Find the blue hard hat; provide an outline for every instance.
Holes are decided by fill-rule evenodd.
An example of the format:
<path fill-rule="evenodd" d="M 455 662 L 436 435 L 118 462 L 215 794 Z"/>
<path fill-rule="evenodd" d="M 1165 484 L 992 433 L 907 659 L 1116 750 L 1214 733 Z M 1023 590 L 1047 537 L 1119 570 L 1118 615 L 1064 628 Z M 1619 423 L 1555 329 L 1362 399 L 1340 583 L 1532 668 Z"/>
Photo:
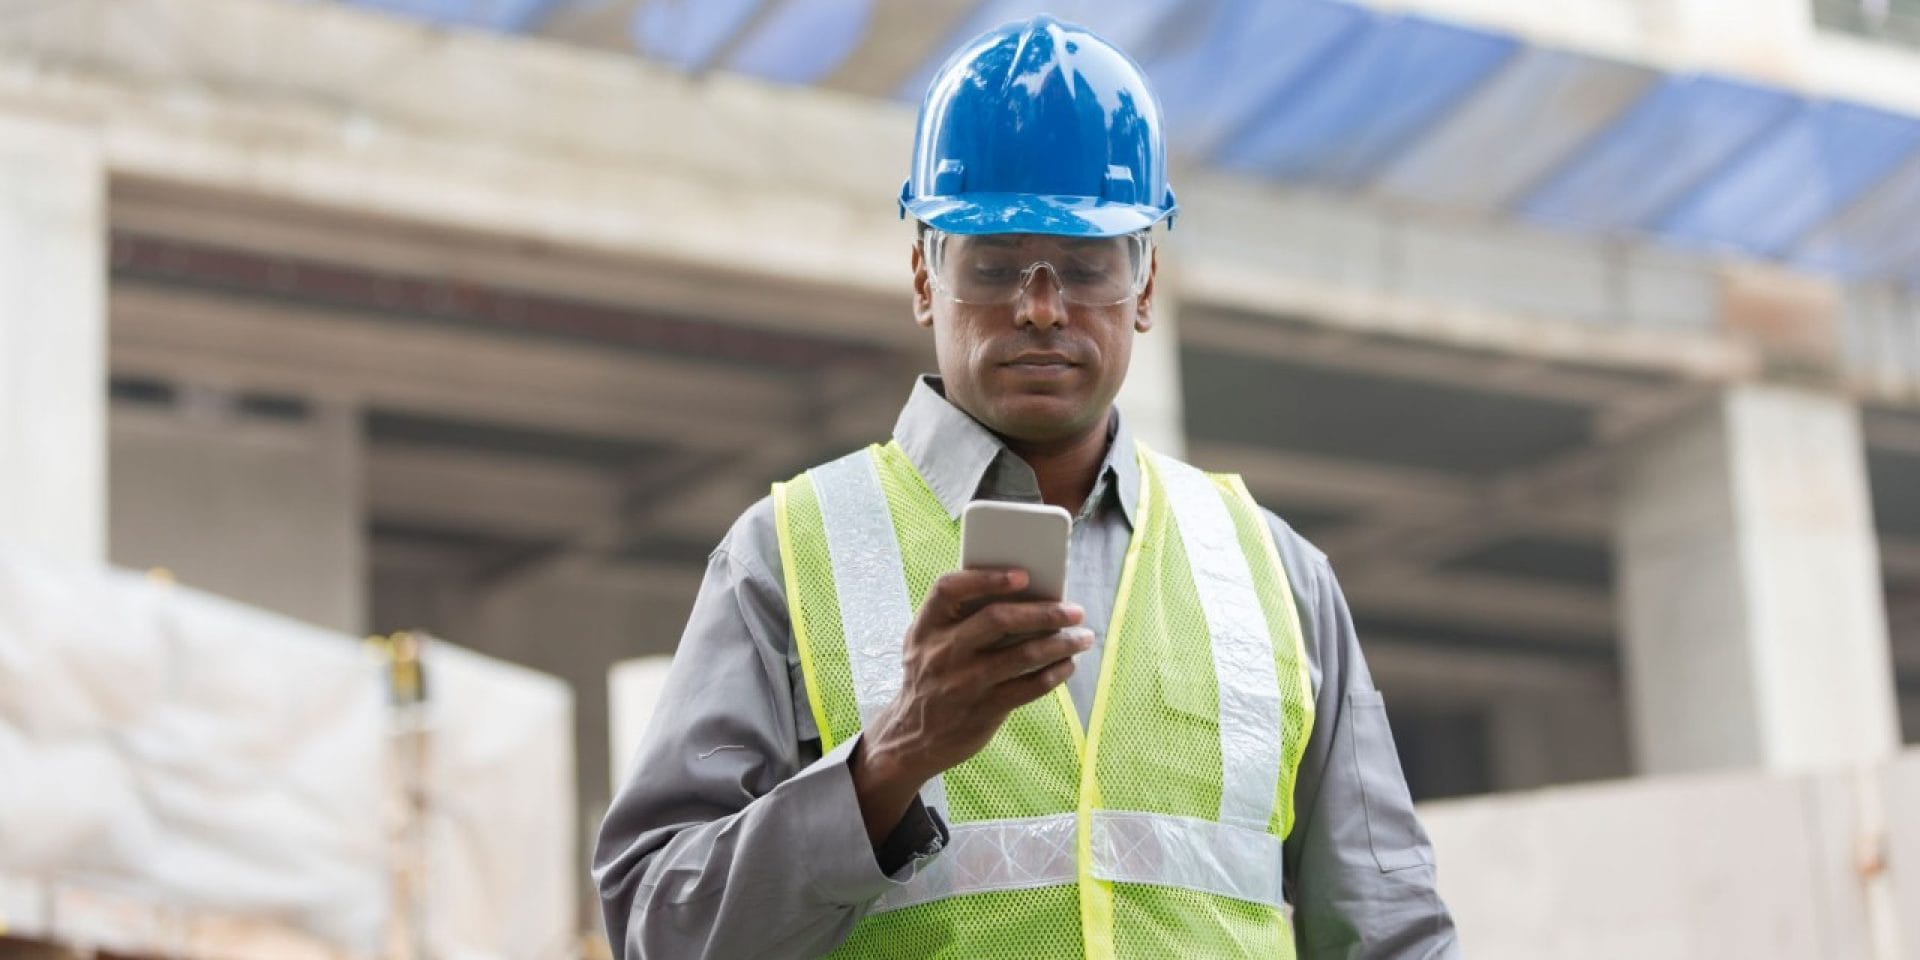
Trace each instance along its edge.
<path fill-rule="evenodd" d="M 900 211 L 934 228 L 955 234 L 1032 233 L 1076 236 L 1113 236 L 1139 231 L 1173 215 L 1176 205 L 1166 174 L 1166 156 L 1159 102 L 1138 65 L 1117 47 L 1083 27 L 1042 15 L 1004 25 L 967 42 L 937 71 L 920 109 L 911 173 L 901 192 Z"/>

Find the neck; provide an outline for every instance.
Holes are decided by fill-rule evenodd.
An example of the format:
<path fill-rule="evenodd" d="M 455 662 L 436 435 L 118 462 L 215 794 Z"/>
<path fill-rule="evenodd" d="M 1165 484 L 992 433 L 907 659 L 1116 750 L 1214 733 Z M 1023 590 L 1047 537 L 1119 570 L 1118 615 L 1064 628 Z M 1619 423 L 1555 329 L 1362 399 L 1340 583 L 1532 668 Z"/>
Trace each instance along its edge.
<path fill-rule="evenodd" d="M 1071 514 L 1077 515 L 1094 485 L 1107 452 L 1109 422 L 1113 412 L 1109 409 L 1089 430 L 1069 438 L 1043 442 L 1032 442 L 1002 437 L 1008 448 L 1034 469 L 1042 498 L 1046 504 L 1063 507 Z"/>

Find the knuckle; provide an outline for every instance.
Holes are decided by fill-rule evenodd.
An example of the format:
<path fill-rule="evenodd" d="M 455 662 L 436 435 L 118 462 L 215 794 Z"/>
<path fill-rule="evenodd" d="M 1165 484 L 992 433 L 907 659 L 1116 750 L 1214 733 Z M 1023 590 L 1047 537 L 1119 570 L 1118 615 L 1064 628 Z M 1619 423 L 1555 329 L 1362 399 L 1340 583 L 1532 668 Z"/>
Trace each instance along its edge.
<path fill-rule="evenodd" d="M 999 604 L 991 608 L 990 619 L 990 624 L 1002 634 L 1013 632 L 1020 624 L 1020 612 L 1018 607 L 1010 604 Z"/>
<path fill-rule="evenodd" d="M 1055 604 L 1049 611 L 1048 615 L 1050 620 L 1062 627 L 1073 626 L 1076 622 L 1073 609 L 1064 604 Z"/>
<path fill-rule="evenodd" d="M 1055 605 L 1037 604 L 1029 608 L 1029 629 L 1055 631 L 1067 625 Z"/>
<path fill-rule="evenodd" d="M 930 589 L 928 600 L 922 607 L 927 610 L 940 611 L 949 609 L 958 601 L 960 592 L 960 571 L 944 574 L 937 578 Z"/>
<path fill-rule="evenodd" d="M 1030 642 L 1024 645 L 1024 658 L 1030 666 L 1038 666 L 1049 663 L 1061 656 L 1063 645 L 1059 637 L 1053 637 L 1044 642 Z"/>

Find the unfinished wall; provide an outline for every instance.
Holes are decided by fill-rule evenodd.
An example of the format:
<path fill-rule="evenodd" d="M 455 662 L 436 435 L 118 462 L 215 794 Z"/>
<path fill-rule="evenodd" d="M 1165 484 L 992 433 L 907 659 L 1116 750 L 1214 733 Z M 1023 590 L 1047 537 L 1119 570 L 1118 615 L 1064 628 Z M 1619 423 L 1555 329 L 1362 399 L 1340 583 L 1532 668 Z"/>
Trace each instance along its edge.
<path fill-rule="evenodd" d="M 1811 958 L 1920 959 L 1920 751 L 1911 753 L 1864 773 L 1775 776 L 1751 773 L 1673 777 L 1546 790 L 1424 805 L 1421 814 L 1436 844 L 1443 893 L 1456 916 L 1468 955 L 1484 960 L 1555 958 L 1800 960 Z"/>

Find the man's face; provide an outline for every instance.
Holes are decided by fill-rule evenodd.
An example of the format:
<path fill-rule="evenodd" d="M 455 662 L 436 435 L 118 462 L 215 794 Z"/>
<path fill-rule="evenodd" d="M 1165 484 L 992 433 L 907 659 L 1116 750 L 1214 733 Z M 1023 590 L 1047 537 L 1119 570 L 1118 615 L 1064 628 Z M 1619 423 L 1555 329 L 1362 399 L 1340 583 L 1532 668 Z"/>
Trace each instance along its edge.
<path fill-rule="evenodd" d="M 945 236 L 940 254 L 943 282 L 936 282 L 924 243 L 915 244 L 913 258 L 916 321 L 934 330 L 938 363 L 948 399 L 1002 436 L 1034 444 L 1070 440 L 1101 426 L 1127 372 L 1133 334 L 1150 329 L 1155 255 L 1146 251 L 1146 285 L 1134 296 L 1124 283 L 1121 302 L 1091 305 L 1069 298 L 1103 300 L 1096 278 L 1115 268 L 1112 241 L 1084 241 L 1050 236 L 1010 234 L 979 237 Z M 969 288 L 969 279 L 980 278 L 984 287 L 1009 287 L 1036 260 L 1048 264 L 1032 271 L 1007 303 Z"/>

